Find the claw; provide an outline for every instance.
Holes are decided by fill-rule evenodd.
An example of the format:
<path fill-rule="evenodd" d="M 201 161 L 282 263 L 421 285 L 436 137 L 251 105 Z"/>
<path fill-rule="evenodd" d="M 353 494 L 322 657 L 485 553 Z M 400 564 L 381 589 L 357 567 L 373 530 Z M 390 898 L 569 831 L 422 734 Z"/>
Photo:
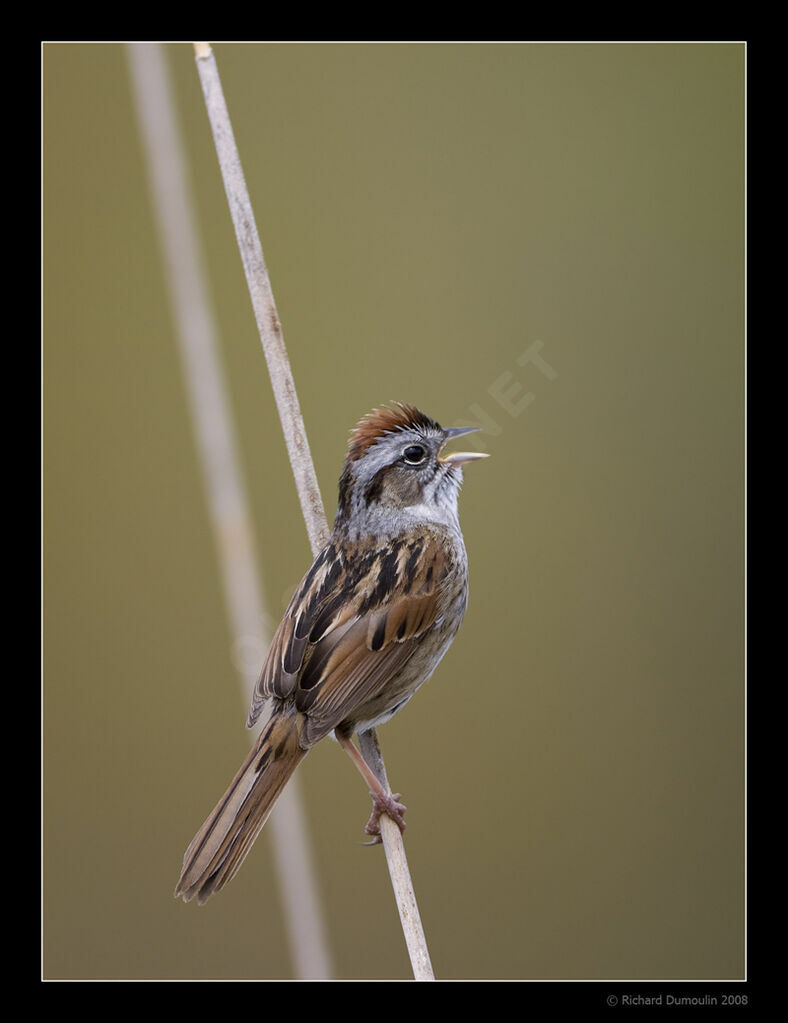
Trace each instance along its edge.
<path fill-rule="evenodd" d="M 373 800 L 373 809 L 369 819 L 364 829 L 367 834 L 375 836 L 374 841 L 364 845 L 372 845 L 379 844 L 381 840 L 380 833 L 380 818 L 383 813 L 389 816 L 399 828 L 400 832 L 404 832 L 406 825 L 404 818 L 406 806 L 400 802 L 401 794 L 385 794 L 371 793 Z"/>

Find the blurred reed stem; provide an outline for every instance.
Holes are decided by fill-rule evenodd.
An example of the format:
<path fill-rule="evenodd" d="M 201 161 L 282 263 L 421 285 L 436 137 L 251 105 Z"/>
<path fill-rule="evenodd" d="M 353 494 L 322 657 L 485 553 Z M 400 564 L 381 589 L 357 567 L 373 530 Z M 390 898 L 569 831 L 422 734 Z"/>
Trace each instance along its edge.
<path fill-rule="evenodd" d="M 253 212 L 214 56 L 208 43 L 195 43 L 196 61 L 229 205 L 261 339 L 313 554 L 317 554 L 327 541 L 329 532 L 285 345 Z M 415 979 L 434 979 L 400 831 L 396 824 L 384 815 L 379 823 L 393 888 Z M 375 732 L 358 737 L 363 755 L 385 787 L 389 789 Z"/>
<path fill-rule="evenodd" d="M 268 621 L 259 578 L 254 534 L 219 348 L 217 327 L 210 299 L 171 84 L 161 46 L 131 43 L 126 47 L 140 131 L 143 141 L 169 293 L 190 406 L 234 649 L 250 646 L 262 656 L 270 641 L 264 622 Z M 296 976 L 318 980 L 332 976 L 330 957 L 297 779 L 291 779 L 266 828 L 272 838 L 290 952 Z M 245 712 L 261 662 L 247 658 L 240 667 Z"/>

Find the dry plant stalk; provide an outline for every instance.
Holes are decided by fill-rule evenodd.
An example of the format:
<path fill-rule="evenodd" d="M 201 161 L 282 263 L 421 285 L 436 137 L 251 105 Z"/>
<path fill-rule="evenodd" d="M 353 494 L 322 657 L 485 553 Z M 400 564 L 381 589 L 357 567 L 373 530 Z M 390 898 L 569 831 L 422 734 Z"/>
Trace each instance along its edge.
<path fill-rule="evenodd" d="M 126 49 L 139 125 L 147 161 L 150 187 L 165 265 L 165 271 L 197 445 L 231 633 L 236 643 L 252 639 L 263 648 L 270 640 L 262 627 L 266 618 L 261 586 L 256 568 L 255 539 L 218 347 L 217 330 L 208 292 L 175 107 L 163 52 L 159 45 L 129 44 Z M 289 785 L 269 823 L 290 952 L 296 975 L 306 979 L 329 978 L 332 970 L 302 803 L 297 785 Z M 246 707 L 260 665 L 243 665 L 243 700 Z"/>
<path fill-rule="evenodd" d="M 246 185 L 214 56 L 208 43 L 194 43 L 196 61 L 229 205 L 261 339 L 313 554 L 317 554 L 327 541 L 329 532 L 277 312 L 248 191 Z M 380 820 L 382 838 L 394 892 L 415 979 L 428 980 L 434 977 L 400 831 L 395 823 L 385 815 Z M 359 737 L 363 755 L 386 790 L 390 792 L 375 731 Z"/>

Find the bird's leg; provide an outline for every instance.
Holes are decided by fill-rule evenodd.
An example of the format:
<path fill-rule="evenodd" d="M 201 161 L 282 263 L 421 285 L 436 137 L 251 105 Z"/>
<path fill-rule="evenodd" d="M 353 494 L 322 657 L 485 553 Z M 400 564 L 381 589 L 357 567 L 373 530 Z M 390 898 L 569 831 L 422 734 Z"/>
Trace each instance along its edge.
<path fill-rule="evenodd" d="M 405 829 L 406 825 L 404 818 L 406 807 L 399 801 L 401 794 L 391 794 L 386 791 L 349 737 L 343 735 L 336 729 L 335 734 L 339 743 L 351 759 L 366 781 L 373 800 L 373 811 L 364 829 L 367 834 L 375 836 L 375 840 L 372 844 L 377 844 L 381 841 L 380 834 L 380 817 L 384 813 L 396 823 L 402 833 Z"/>

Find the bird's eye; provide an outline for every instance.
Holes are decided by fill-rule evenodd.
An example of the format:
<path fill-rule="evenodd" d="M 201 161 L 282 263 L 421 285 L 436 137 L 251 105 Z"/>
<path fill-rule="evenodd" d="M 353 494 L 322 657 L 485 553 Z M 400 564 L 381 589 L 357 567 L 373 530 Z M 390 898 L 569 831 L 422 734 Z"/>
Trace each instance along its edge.
<path fill-rule="evenodd" d="M 404 461 L 410 465 L 419 465 L 425 460 L 427 452 L 425 448 L 421 445 L 410 445 L 404 449 L 403 454 Z"/>

